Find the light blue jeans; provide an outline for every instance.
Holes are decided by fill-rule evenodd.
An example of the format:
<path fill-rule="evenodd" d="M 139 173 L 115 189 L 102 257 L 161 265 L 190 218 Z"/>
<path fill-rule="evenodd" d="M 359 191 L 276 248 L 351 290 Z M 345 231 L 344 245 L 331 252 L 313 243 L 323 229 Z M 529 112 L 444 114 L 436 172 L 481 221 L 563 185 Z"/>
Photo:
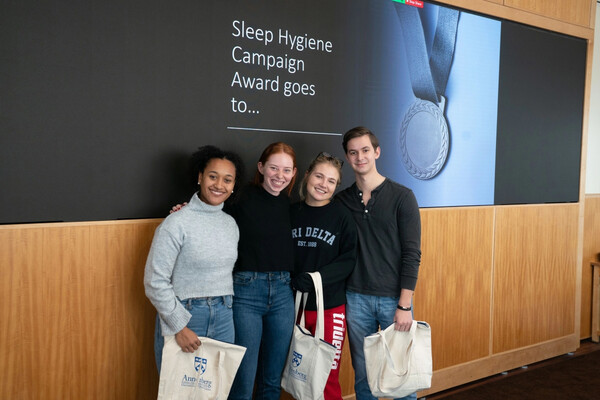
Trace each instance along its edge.
<path fill-rule="evenodd" d="M 377 332 L 379 328 L 384 329 L 393 323 L 394 318 L 399 297 L 388 297 L 365 295 L 348 291 L 346 294 L 347 298 L 346 313 L 347 329 L 353 367 L 355 372 L 355 391 L 357 400 L 371 400 L 376 399 L 372 394 L 368 385 L 363 345 L 365 337 Z M 412 399 L 416 399 L 416 392 L 403 398 L 407 400 Z"/>
<path fill-rule="evenodd" d="M 236 272 L 233 277 L 235 294 L 233 311 L 236 334 L 236 343 L 247 348 L 245 355 L 237 372 L 234 383 L 230 392 L 229 399 L 236 399 L 247 400 L 251 399 L 256 376 L 256 386 L 255 399 L 279 400 L 281 390 L 280 386 L 282 373 L 287 357 L 294 325 L 294 302 L 289 272 L 272 272 L 268 273 L 250 272 Z"/>
<path fill-rule="evenodd" d="M 234 343 L 235 335 L 233 320 L 232 299 L 232 295 L 214 297 L 196 298 L 181 300 L 181 302 L 191 314 L 191 318 L 187 325 L 197 336 L 206 337 L 230 343 Z M 161 329 L 158 315 L 157 314 L 155 330 L 155 340 L 154 344 L 155 358 L 159 374 L 160 374 L 162 359 L 162 352 L 164 345 L 164 339 Z"/>

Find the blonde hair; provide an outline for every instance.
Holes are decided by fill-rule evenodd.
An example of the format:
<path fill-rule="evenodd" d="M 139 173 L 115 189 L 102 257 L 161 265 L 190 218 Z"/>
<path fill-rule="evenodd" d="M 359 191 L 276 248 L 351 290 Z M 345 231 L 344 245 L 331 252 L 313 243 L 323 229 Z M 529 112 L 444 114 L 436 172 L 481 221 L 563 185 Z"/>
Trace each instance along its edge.
<path fill-rule="evenodd" d="M 307 183 L 308 178 L 313 171 L 316 167 L 318 165 L 327 163 L 335 167 L 338 173 L 339 177 L 337 180 L 336 188 L 340 186 L 342 177 L 342 171 L 343 161 L 325 152 L 320 152 L 317 156 L 310 164 L 301 182 L 299 190 L 299 195 L 302 201 L 304 201 L 306 197 Z"/>

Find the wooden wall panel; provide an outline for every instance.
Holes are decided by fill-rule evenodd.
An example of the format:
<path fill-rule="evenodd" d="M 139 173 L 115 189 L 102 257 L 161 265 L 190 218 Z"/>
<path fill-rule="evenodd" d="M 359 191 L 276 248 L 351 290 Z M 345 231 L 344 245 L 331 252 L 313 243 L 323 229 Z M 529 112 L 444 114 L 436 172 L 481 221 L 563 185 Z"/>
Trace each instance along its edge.
<path fill-rule="evenodd" d="M 40 288 L 33 288 L 34 293 L 41 293 L 44 300 L 39 328 L 44 332 L 44 351 L 38 354 L 38 365 L 51 365 L 46 374 L 40 374 L 41 393 L 52 393 L 58 398 L 74 398 L 90 390 L 89 369 L 94 359 L 85 355 L 94 356 L 94 345 L 87 333 L 96 326 L 94 317 L 86 308 L 88 301 L 94 293 L 93 286 L 94 280 L 89 271 L 90 266 L 89 249 L 89 226 L 73 226 L 44 228 L 43 249 L 44 257 L 40 271 L 44 279 Z M 79 384 L 73 385 L 74 380 Z M 31 351 L 29 348 L 22 351 Z"/>
<path fill-rule="evenodd" d="M 438 0 L 443 3 L 480 13 L 521 23 L 590 40 L 594 38 L 595 0 L 574 0 L 575 9 L 571 9 L 571 1 L 557 0 Z M 540 13 L 532 12 L 533 7 L 540 7 Z M 585 13 L 586 4 L 588 8 L 586 20 Z M 574 19 L 582 23 L 573 23 Z M 564 17 L 558 13 L 565 12 Z"/>
<path fill-rule="evenodd" d="M 578 25 L 588 27 L 594 27 L 591 24 L 591 15 L 593 11 L 595 12 L 595 0 L 578 0 L 560 1 L 556 0 L 552 1 L 544 0 L 504 0 L 504 6 L 512 7 L 531 12 L 538 15 L 541 15 Z"/>
<path fill-rule="evenodd" d="M 43 229 L 12 229 L 0 231 L 0 370 L 2 374 L 0 381 L 0 399 L 25 399 L 38 398 L 42 392 L 37 379 L 31 379 L 40 366 L 38 355 L 46 350 L 48 330 L 42 321 L 44 300 L 41 289 L 42 277 L 40 267 L 43 257 L 42 245 L 43 239 Z"/>
<path fill-rule="evenodd" d="M 342 357 L 342 364 L 341 364 L 339 377 L 342 394 L 342 396 L 354 395 L 354 371 L 352 365 L 348 339 L 347 336 L 343 346 Z"/>
<path fill-rule="evenodd" d="M 145 260 L 157 221 L 153 220 L 149 222 L 84 224 L 58 224 L 39 227 L 0 227 L 0 257 L 1 289 L 0 368 L 5 376 L 0 382 L 0 398 L 36 399 L 41 398 L 155 398 L 158 385 L 158 380 L 153 355 L 153 333 L 155 310 L 145 298 L 142 279 Z M 44 374 L 35 375 L 43 367 Z"/>
<path fill-rule="evenodd" d="M 490 206 L 477 208 L 427 209 L 421 210 L 422 222 L 422 261 L 419 273 L 419 279 L 415 294 L 415 318 L 427 321 L 432 326 L 432 342 L 434 371 L 489 355 L 491 290 L 491 276 L 494 210 Z"/>
<path fill-rule="evenodd" d="M 96 322 L 99 331 L 98 335 L 102 348 L 97 350 L 99 354 L 108 354 L 97 367 L 99 374 L 93 374 L 90 378 L 99 380 L 95 386 L 105 391 L 103 398 L 152 398 L 157 394 L 158 380 L 153 353 L 153 341 L 155 310 L 145 296 L 143 284 L 143 273 L 146 258 L 157 222 L 140 223 L 132 223 L 113 226 L 109 225 L 99 225 L 91 227 L 91 252 L 95 270 L 102 271 L 102 277 L 97 282 L 98 297 L 90 305 L 99 318 Z M 122 374 L 113 374 L 114 364 L 127 373 Z"/>
<path fill-rule="evenodd" d="M 126 238 L 127 226 L 121 225 L 114 226 L 90 226 L 90 257 L 92 261 L 88 273 L 94 277 L 94 285 L 92 297 L 87 303 L 87 308 L 95 319 L 93 331 L 89 332 L 91 340 L 94 344 L 94 349 L 88 352 L 87 357 L 97 357 L 99 361 L 90 367 L 88 379 L 93 381 L 92 387 L 96 390 L 96 395 L 87 391 L 81 393 L 82 396 L 96 396 L 100 398 L 118 398 L 124 394 L 121 381 L 124 374 L 113 374 L 114 366 L 118 364 L 120 370 L 125 371 L 121 356 L 121 350 L 118 346 L 122 332 L 117 329 L 118 324 L 123 323 L 118 320 L 116 311 L 121 305 L 117 303 L 117 298 L 116 294 L 121 284 L 118 280 L 117 269 L 125 267 L 122 262 L 128 259 L 123 256 L 122 247 L 132 243 L 124 240 L 113 247 L 112 235 L 116 232 L 121 232 L 121 236 Z M 138 265 L 131 263 L 126 268 L 133 270 L 137 269 Z M 133 370 L 131 374 L 124 375 L 135 377 L 137 371 Z M 138 353 L 132 358 L 139 359 L 142 353 Z"/>
<path fill-rule="evenodd" d="M 579 204 L 551 205 L 498 207 L 496 217 L 496 223 L 493 302 L 493 353 L 499 353 L 573 334 L 575 330 L 575 297 L 577 269 L 578 221 Z"/>
<path fill-rule="evenodd" d="M 580 336 L 582 339 L 591 337 L 591 310 L 592 288 L 592 270 L 590 266 L 590 261 L 600 261 L 600 195 L 588 195 L 585 199 L 584 228 L 582 265 L 581 300 L 581 327 Z"/>

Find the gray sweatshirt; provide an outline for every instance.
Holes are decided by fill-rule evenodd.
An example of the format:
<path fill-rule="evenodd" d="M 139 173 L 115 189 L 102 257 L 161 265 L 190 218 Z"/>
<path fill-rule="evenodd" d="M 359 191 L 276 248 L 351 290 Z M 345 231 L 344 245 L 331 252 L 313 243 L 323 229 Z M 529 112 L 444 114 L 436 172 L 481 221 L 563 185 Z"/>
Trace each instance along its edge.
<path fill-rule="evenodd" d="M 239 231 L 234 219 L 222 211 L 223 205 L 213 206 L 203 203 L 195 193 L 188 205 L 177 212 L 170 215 L 157 227 L 145 267 L 144 283 L 146 295 L 157 310 L 161 321 L 162 335 L 173 335 L 186 327 L 191 315 L 179 301 L 190 298 L 233 295 L 232 271 L 237 257 L 237 248 L 239 237 Z"/>

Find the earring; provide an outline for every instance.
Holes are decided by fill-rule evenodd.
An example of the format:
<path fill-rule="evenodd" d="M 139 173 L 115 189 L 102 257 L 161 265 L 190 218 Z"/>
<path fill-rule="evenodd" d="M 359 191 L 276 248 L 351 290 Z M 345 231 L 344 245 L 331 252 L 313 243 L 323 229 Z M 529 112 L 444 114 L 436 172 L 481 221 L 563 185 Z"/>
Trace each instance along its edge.
<path fill-rule="evenodd" d="M 200 185 L 200 182 L 196 183 L 199 185 Z"/>
<path fill-rule="evenodd" d="M 234 193 L 234 190 L 232 190 L 231 193 Z"/>

